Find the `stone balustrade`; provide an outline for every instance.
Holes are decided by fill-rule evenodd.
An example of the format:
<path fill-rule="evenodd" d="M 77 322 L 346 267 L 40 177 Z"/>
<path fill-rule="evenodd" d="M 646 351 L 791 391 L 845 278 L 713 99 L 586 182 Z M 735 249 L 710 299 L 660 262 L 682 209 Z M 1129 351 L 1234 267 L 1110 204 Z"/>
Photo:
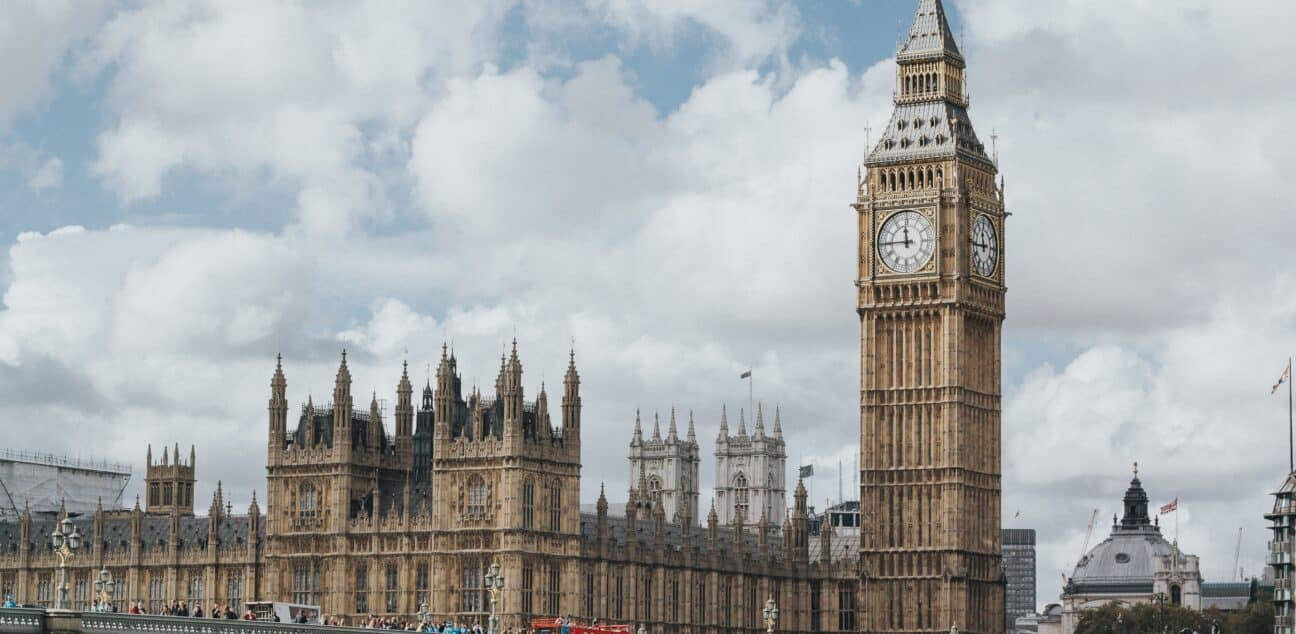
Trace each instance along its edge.
<path fill-rule="evenodd" d="M 46 610 L 38 608 L 0 608 L 0 634 L 131 634 L 136 633 L 159 634 L 321 634 L 325 632 L 332 634 L 360 634 L 374 631 L 357 628 L 205 618 Z"/>

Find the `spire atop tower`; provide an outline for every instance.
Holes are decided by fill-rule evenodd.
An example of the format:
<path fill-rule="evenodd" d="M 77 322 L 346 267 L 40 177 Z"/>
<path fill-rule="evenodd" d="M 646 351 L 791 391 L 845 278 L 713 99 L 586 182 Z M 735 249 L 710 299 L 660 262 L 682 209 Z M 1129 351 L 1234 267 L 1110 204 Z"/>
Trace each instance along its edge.
<path fill-rule="evenodd" d="M 347 362 L 347 352 L 344 347 L 341 352 L 341 359 L 338 371 L 336 377 L 336 383 L 340 384 L 344 381 L 349 384 L 351 379 Z"/>
<path fill-rule="evenodd" d="M 696 437 L 693 413 L 690 409 L 689 416 L 689 422 L 687 432 L 687 440 L 691 443 L 696 444 Z"/>
<path fill-rule="evenodd" d="M 915 16 L 908 36 L 897 55 L 897 61 L 917 60 L 942 57 L 946 56 L 954 58 L 961 62 L 963 58 L 948 23 L 947 17 L 941 0 L 919 0 Z"/>
<path fill-rule="evenodd" d="M 747 434 L 745 424 L 745 411 L 740 407 L 740 417 L 739 421 L 737 437 L 740 438 L 746 438 Z"/>
<path fill-rule="evenodd" d="M 637 445 L 642 443 L 642 431 L 640 415 L 640 411 L 636 408 L 636 413 L 634 427 L 632 435 L 632 445 Z"/>
<path fill-rule="evenodd" d="M 652 442 L 661 442 L 662 438 L 661 439 L 659 419 L 658 413 L 654 412 L 654 416 L 652 438 Z"/>
<path fill-rule="evenodd" d="M 729 435 L 727 415 L 727 405 L 722 404 L 722 413 L 719 430 L 718 441 L 724 441 L 728 439 Z"/>
<path fill-rule="evenodd" d="M 761 403 L 756 403 L 756 415 L 754 431 L 754 437 L 758 439 L 763 439 L 765 435 L 763 419 L 763 407 Z"/>
<path fill-rule="evenodd" d="M 675 408 L 673 405 L 671 408 L 670 418 L 667 437 L 667 441 L 672 444 L 677 443 L 678 442 L 678 438 L 676 422 L 676 415 Z"/>
<path fill-rule="evenodd" d="M 775 422 L 774 421 L 773 433 L 775 438 L 781 440 L 783 439 L 781 424 L 780 406 L 776 405 Z"/>
<path fill-rule="evenodd" d="M 275 396 L 282 396 L 286 388 L 286 381 L 282 364 L 282 354 L 276 354 L 276 367 L 271 381 L 272 393 Z"/>

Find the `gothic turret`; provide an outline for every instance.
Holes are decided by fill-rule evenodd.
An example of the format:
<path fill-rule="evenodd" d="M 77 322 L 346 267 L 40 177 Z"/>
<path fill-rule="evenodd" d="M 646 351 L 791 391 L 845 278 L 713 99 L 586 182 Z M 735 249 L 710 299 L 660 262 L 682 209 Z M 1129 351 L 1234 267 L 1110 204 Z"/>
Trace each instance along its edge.
<path fill-rule="evenodd" d="M 671 407 L 670 418 L 666 442 L 669 444 L 674 444 L 678 443 L 678 437 L 676 421 L 676 415 L 674 406 Z"/>
<path fill-rule="evenodd" d="M 412 397 L 413 389 L 408 373 L 408 362 L 404 361 L 402 365 L 402 374 L 397 389 L 397 402 L 394 414 L 395 418 L 395 435 L 397 455 L 404 461 L 410 460 L 412 452 L 414 409 Z"/>
<path fill-rule="evenodd" d="M 267 406 L 267 410 L 270 415 L 270 460 L 275 460 L 277 452 L 283 451 L 285 440 L 288 435 L 288 382 L 284 378 L 284 355 L 275 355 L 275 375 L 270 377 L 270 402 Z"/>
<path fill-rule="evenodd" d="M 570 443 L 573 439 L 578 442 L 579 436 L 581 401 L 579 392 L 580 380 L 574 361 L 574 349 L 569 352 L 569 364 L 564 377 L 564 391 L 562 401 L 563 419 L 562 419 L 564 442 Z"/>
<path fill-rule="evenodd" d="M 341 354 L 341 360 L 336 374 L 332 405 L 333 409 L 333 437 L 335 446 L 343 447 L 344 456 L 352 445 L 351 426 L 352 400 L 351 395 L 351 388 L 352 380 L 347 363 L 347 354 L 345 348 Z"/>
<path fill-rule="evenodd" d="M 634 426 L 632 433 L 631 447 L 637 447 L 643 444 L 643 438 L 640 414 L 639 410 L 636 410 Z"/>

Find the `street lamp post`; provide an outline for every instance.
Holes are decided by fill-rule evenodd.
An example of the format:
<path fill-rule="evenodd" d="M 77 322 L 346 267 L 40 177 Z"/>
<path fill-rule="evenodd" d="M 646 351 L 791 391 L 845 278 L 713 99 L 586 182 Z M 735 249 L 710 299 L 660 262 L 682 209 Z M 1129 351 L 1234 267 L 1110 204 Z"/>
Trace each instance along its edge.
<path fill-rule="evenodd" d="M 1158 623 L 1160 631 L 1163 633 L 1168 629 L 1168 624 L 1166 623 L 1165 606 L 1165 601 L 1169 598 L 1165 593 L 1159 592 L 1154 594 L 1153 598 L 1157 604 L 1158 608 Z"/>
<path fill-rule="evenodd" d="M 111 599 L 116 587 L 116 583 L 113 579 L 110 572 L 105 568 L 99 572 L 98 578 L 94 583 L 94 590 L 97 596 L 97 600 L 96 611 L 111 612 Z"/>
<path fill-rule="evenodd" d="M 499 634 L 499 618 L 496 611 L 498 596 L 504 587 L 505 579 L 501 571 L 499 563 L 492 563 L 487 573 L 484 578 L 484 583 L 489 593 L 491 604 L 490 608 L 489 627 L 489 634 Z"/>
<path fill-rule="evenodd" d="M 416 615 L 419 620 L 421 631 L 425 631 L 431 616 L 429 610 L 428 604 L 425 602 L 421 602 L 419 608 L 419 610 Z"/>
<path fill-rule="evenodd" d="M 767 634 L 773 634 L 775 626 L 777 622 L 779 614 L 779 610 L 775 603 L 773 597 L 769 597 L 763 610 L 763 615 Z"/>
<path fill-rule="evenodd" d="M 66 578 L 66 562 L 81 546 L 81 535 L 70 519 L 65 517 L 62 521 L 57 523 L 51 535 L 51 543 L 60 560 L 59 573 L 59 587 L 54 610 L 68 610 L 68 588 Z"/>

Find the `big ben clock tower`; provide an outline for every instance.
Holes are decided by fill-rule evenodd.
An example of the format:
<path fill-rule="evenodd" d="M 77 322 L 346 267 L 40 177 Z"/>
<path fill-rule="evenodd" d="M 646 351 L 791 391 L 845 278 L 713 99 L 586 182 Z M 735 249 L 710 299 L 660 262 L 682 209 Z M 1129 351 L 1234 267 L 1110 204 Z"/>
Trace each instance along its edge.
<path fill-rule="evenodd" d="M 1004 210 L 1002 185 L 996 185 L 997 168 L 969 121 L 964 59 L 951 34 L 941 0 L 920 0 L 911 31 L 898 53 L 893 116 L 868 158 L 854 208 L 858 211 L 858 311 L 861 322 L 860 448 L 862 630 L 866 632 L 950 632 L 1001 633 L 1005 628 L 1000 533 L 1001 424 L 1000 419 L 1000 336 L 1004 310 Z"/>

